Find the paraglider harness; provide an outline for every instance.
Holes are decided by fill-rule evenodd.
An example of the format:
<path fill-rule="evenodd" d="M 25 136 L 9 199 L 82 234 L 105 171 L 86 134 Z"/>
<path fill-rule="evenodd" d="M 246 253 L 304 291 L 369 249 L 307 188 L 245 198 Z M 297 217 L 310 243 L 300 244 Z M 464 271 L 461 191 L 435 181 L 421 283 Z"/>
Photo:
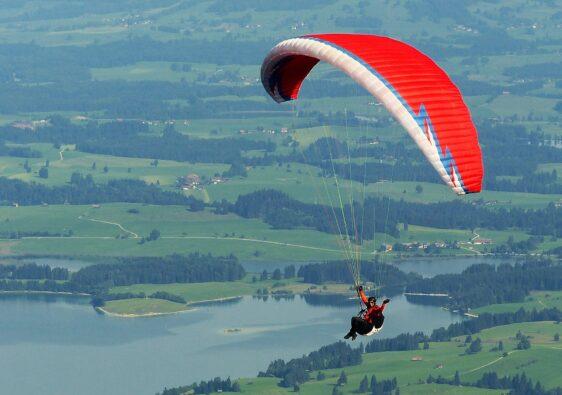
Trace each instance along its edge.
<path fill-rule="evenodd" d="M 376 334 L 382 330 L 384 322 L 384 315 L 381 315 L 380 325 L 377 327 L 375 323 L 372 323 L 372 329 L 367 333 L 362 336 L 371 336 L 375 334 Z M 361 319 L 364 320 L 364 316 L 367 311 L 368 311 L 368 307 L 363 307 L 363 305 L 361 301 L 360 302 L 360 310 L 356 316 L 356 317 Z M 357 286 L 357 288 L 358 294 L 360 289 L 362 290 L 362 287 Z"/>
<path fill-rule="evenodd" d="M 364 336 L 371 336 L 376 334 L 382 330 L 384 321 L 384 317 L 383 315 L 381 324 L 378 328 L 373 324 L 372 330 L 369 332 L 363 335 Z M 367 309 L 366 308 L 362 308 L 356 316 L 357 317 L 361 319 L 364 319 L 364 315 L 367 311 Z"/>

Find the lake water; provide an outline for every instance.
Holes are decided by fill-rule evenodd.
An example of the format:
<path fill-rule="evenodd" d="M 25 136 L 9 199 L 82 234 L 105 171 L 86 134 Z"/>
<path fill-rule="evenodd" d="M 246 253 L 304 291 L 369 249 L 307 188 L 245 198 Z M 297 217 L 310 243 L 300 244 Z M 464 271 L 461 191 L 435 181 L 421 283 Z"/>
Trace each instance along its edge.
<path fill-rule="evenodd" d="M 409 258 L 395 261 L 389 260 L 384 263 L 389 263 L 406 272 L 414 272 L 426 277 L 431 277 L 438 274 L 453 273 L 459 273 L 471 265 L 483 263 L 494 265 L 502 263 L 513 263 L 513 259 L 509 258 L 505 259 L 500 259 L 489 257 L 454 257 L 432 258 Z M 283 270 L 284 267 L 293 264 L 298 268 L 301 264 L 295 264 L 291 262 L 269 262 L 247 261 L 242 263 L 246 271 L 251 272 L 260 272 L 264 270 L 271 272 L 277 268 Z"/>
<path fill-rule="evenodd" d="M 296 357 L 341 339 L 347 330 L 350 317 L 357 313 L 357 304 L 314 299 L 308 301 L 298 296 L 290 300 L 262 300 L 246 297 L 234 302 L 199 306 L 193 311 L 169 316 L 129 319 L 105 316 L 97 313 L 88 304 L 89 298 L 49 295 L 20 295 L 0 294 L 0 392 L 14 394 L 152 394 L 166 387 L 182 385 L 217 376 L 227 377 L 254 376 L 274 359 Z M 397 296 L 389 306 L 384 330 L 376 337 L 391 337 L 403 332 L 426 331 L 463 319 L 435 306 L 418 305 L 408 302 L 404 296 Z M 442 258 L 438 259 L 410 259 L 395 263 L 401 270 L 415 272 L 427 277 L 443 273 L 458 273 L 474 263 L 496 264 L 504 261 L 481 258 Z M 32 261 L 76 270 L 91 263 L 77 260 L 41 258 Z M 290 264 L 281 262 L 275 265 L 260 263 L 243 263 L 247 271 L 271 270 L 276 267 L 282 268 Z M 242 332 L 226 333 L 227 329 L 241 328 Z"/>
<path fill-rule="evenodd" d="M 349 318 L 357 312 L 357 304 L 338 306 L 310 304 L 299 296 L 289 300 L 261 300 L 245 297 L 236 302 L 199 306 L 193 311 L 169 316 L 130 319 L 113 317 L 97 314 L 88 304 L 88 298 L 47 295 L 13 295 L 5 294 L 0 296 L 0 385 L 2 393 L 19 394 L 152 394 L 166 387 L 182 385 L 217 376 L 227 377 L 254 376 L 274 359 L 296 357 L 342 338 L 348 329 Z M 462 318 L 436 307 L 417 305 L 408 302 L 404 296 L 394 297 L 389 306 L 384 330 L 378 337 L 391 337 L 403 332 L 426 331 L 455 322 Z M 225 329 L 240 328 L 243 332 L 227 334 Z"/>
<path fill-rule="evenodd" d="M 515 260 L 511 259 L 501 259 L 482 257 L 464 257 L 462 258 L 436 258 L 432 259 L 422 258 L 414 258 L 396 262 L 395 266 L 399 269 L 405 272 L 412 272 L 417 273 L 425 277 L 432 277 L 439 274 L 454 273 L 460 273 L 471 265 L 480 264 L 498 265 L 504 263 L 512 264 Z"/>

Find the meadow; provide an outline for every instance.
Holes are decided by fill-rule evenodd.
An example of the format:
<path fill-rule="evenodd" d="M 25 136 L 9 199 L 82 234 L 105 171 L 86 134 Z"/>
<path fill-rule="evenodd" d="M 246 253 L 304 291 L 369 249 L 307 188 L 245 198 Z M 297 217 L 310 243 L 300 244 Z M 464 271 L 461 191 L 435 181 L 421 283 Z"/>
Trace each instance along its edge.
<path fill-rule="evenodd" d="M 508 325 L 490 328 L 474 335 L 482 340 L 482 351 L 472 355 L 465 354 L 464 336 L 448 342 L 438 343 L 430 342 L 427 350 L 404 351 L 364 354 L 361 365 L 339 369 L 323 370 L 326 380 L 318 381 L 314 379 L 301 385 L 298 393 L 311 395 L 331 393 L 342 370 L 346 373 L 348 383 L 340 387 L 344 394 L 355 394 L 364 376 L 376 375 L 377 380 L 397 378 L 401 394 L 500 394 L 506 391 L 491 390 L 424 383 L 429 375 L 452 379 L 457 370 L 460 374 L 461 382 L 474 382 L 486 372 L 495 371 L 500 376 L 525 371 L 526 376 L 539 381 L 546 387 L 550 388 L 562 385 L 562 379 L 559 374 L 557 365 L 562 349 L 559 342 L 553 340 L 555 334 L 561 331 L 561 326 L 551 322 L 534 322 Z M 253 394 L 279 394 L 292 392 L 292 388 L 287 389 L 277 386 L 278 378 L 248 378 L 240 380 L 243 393 Z M 530 337 L 531 348 L 527 350 L 517 350 L 515 335 L 519 331 Z M 493 350 L 499 342 L 503 342 L 507 356 L 502 356 L 502 352 Z M 420 361 L 413 361 L 412 357 L 421 357 Z M 316 377 L 316 372 L 311 372 L 311 377 Z"/>

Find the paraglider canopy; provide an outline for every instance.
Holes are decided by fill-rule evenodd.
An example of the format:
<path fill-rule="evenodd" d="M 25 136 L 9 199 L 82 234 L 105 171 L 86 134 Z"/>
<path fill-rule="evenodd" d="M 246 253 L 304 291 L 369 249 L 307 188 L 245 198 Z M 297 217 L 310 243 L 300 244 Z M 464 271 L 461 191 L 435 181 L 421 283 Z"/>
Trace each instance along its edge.
<path fill-rule="evenodd" d="M 443 70 L 435 62 L 412 46 L 391 38 L 372 35 L 352 34 L 317 34 L 286 40 L 278 44 L 269 52 L 262 65 L 261 74 L 262 84 L 271 97 L 278 102 L 297 99 L 302 82 L 319 61 L 324 61 L 343 71 L 382 103 L 393 117 L 398 120 L 413 139 L 445 183 L 458 194 L 480 193 L 483 175 L 482 157 L 476 129 L 466 106 L 458 89 Z"/>

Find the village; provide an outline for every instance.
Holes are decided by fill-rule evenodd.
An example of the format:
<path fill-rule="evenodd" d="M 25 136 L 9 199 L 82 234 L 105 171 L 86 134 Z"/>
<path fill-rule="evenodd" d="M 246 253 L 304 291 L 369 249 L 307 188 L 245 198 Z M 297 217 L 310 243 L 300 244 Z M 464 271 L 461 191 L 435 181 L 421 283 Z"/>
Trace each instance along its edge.
<path fill-rule="evenodd" d="M 216 185 L 224 183 L 228 181 L 228 178 L 216 174 L 212 177 L 208 178 L 205 176 L 200 176 L 194 173 L 190 173 L 189 175 L 177 177 L 176 184 L 178 188 L 185 191 L 194 190 L 201 190 L 204 185 Z"/>

